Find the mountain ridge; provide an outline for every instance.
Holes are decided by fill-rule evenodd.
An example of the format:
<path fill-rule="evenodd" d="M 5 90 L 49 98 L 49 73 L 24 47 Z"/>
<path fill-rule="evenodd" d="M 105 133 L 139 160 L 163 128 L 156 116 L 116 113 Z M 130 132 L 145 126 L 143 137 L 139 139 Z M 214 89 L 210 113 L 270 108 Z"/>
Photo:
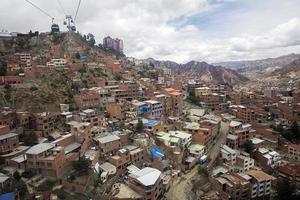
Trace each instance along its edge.
<path fill-rule="evenodd" d="M 173 73 L 186 75 L 190 77 L 195 77 L 199 78 L 204 81 L 220 83 L 223 83 L 234 84 L 248 81 L 249 79 L 231 69 L 228 69 L 221 66 L 215 66 L 207 63 L 203 61 L 197 61 L 193 60 L 183 64 L 175 63 L 177 62 L 167 60 L 163 61 L 156 60 L 152 58 L 148 58 L 148 59 L 143 60 L 149 64 L 151 64 L 155 67 L 160 68 L 167 68 L 171 69 Z"/>
<path fill-rule="evenodd" d="M 220 65 L 227 68 L 233 69 L 240 73 L 258 72 L 261 73 L 261 72 L 266 73 L 271 73 L 275 70 L 283 67 L 287 65 L 295 60 L 300 59 L 300 54 L 292 53 L 291 54 L 283 55 L 278 57 L 262 59 L 254 60 L 246 60 L 234 61 L 222 62 L 214 63 L 212 64 L 219 65 Z"/>

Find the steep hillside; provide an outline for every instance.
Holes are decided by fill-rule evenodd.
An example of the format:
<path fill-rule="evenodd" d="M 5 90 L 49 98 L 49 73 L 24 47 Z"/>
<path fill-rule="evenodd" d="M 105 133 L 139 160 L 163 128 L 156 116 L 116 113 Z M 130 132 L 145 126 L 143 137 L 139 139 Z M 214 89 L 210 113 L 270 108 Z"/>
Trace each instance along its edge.
<path fill-rule="evenodd" d="M 37 72 L 33 74 L 25 72 L 24 84 L 0 86 L 0 106 L 8 106 L 19 110 L 40 111 L 58 111 L 60 103 L 67 103 L 74 108 L 74 95 L 79 94 L 81 89 L 96 86 L 96 82 L 102 80 L 113 79 L 113 75 L 103 60 L 110 59 L 115 56 L 112 52 L 108 52 L 90 43 L 77 33 L 62 33 L 54 35 L 44 34 L 30 36 L 26 35 L 9 40 L 0 40 L 0 64 L 4 66 L 9 62 L 16 62 L 14 54 L 21 52 L 31 53 L 32 59 L 32 66 L 46 66 L 46 62 L 53 58 L 67 58 L 70 70 L 49 70 L 45 72 Z M 83 62 L 78 59 L 78 54 L 88 56 L 90 62 L 94 63 L 94 65 L 99 65 L 95 68 L 88 68 L 86 62 Z"/>
<path fill-rule="evenodd" d="M 300 78 L 300 59 L 296 60 L 294 60 L 294 61 L 286 65 L 281 68 L 276 70 L 271 73 L 272 76 L 280 76 L 282 77 L 287 76 L 291 76 L 293 77 L 298 75 Z"/>
<path fill-rule="evenodd" d="M 260 60 L 244 61 L 233 61 L 216 63 L 216 65 L 220 65 L 229 68 L 233 69 L 240 73 L 270 73 L 277 69 L 279 69 L 295 60 L 300 59 L 300 54 L 288 54 L 290 55 L 286 55 L 274 58 L 269 58 Z"/>
<path fill-rule="evenodd" d="M 162 68 L 169 68 L 176 74 L 183 74 L 188 76 L 197 77 L 203 80 L 204 81 L 222 83 L 226 83 L 233 84 L 248 81 L 248 79 L 242 75 L 233 70 L 229 69 L 219 66 L 214 66 L 209 64 L 205 62 L 191 61 L 187 63 L 183 64 L 179 64 L 175 62 L 169 61 L 159 61 L 152 59 L 147 59 L 146 61 L 153 64 L 155 67 Z"/>

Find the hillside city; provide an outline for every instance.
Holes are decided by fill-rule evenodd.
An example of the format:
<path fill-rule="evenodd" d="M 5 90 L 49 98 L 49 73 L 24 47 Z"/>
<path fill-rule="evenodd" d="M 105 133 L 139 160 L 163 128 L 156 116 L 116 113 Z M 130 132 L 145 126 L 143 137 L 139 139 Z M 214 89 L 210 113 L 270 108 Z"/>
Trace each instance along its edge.
<path fill-rule="evenodd" d="M 157 60 L 153 58 L 141 59 L 126 56 L 122 39 L 107 36 L 98 44 L 94 35 L 77 32 L 72 25 L 67 33 L 60 31 L 57 25 L 53 25 L 50 32 L 31 31 L 27 33 L 0 31 L 0 200 L 171 200 L 194 200 L 207 199 L 238 200 L 257 199 L 262 200 L 285 199 L 292 200 L 300 199 L 300 54 L 292 54 L 262 60 L 222 62 L 210 64 L 203 61 L 192 61 L 182 64 L 171 61 Z"/>

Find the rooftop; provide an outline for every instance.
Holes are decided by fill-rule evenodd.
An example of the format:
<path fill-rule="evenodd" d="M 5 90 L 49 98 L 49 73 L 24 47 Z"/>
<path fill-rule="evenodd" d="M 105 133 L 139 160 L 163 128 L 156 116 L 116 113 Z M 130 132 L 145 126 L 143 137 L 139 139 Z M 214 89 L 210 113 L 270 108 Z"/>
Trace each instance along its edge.
<path fill-rule="evenodd" d="M 6 175 L 2 173 L 0 173 L 0 183 L 3 183 L 9 179 L 10 178 Z"/>
<path fill-rule="evenodd" d="M 26 154 L 30 154 L 37 155 L 51 149 L 55 147 L 57 145 L 50 143 L 41 143 L 33 146 L 28 150 L 27 150 Z"/>
<path fill-rule="evenodd" d="M 8 134 L 0 135 L 0 140 L 2 140 L 14 137 L 18 135 L 19 134 L 13 133 L 6 133 Z"/>
<path fill-rule="evenodd" d="M 161 175 L 161 171 L 160 171 L 157 169 L 149 167 L 146 167 L 142 169 L 140 169 L 134 166 L 134 168 L 133 166 L 129 172 L 130 174 L 129 176 L 135 179 L 145 186 L 149 186 L 154 185 Z"/>
<path fill-rule="evenodd" d="M 229 126 L 232 127 L 236 127 L 242 125 L 242 123 L 238 121 L 233 120 L 231 121 Z"/>
<path fill-rule="evenodd" d="M 102 137 L 98 137 L 97 139 L 101 144 L 102 142 L 102 144 L 111 142 L 116 141 L 120 139 L 118 136 L 114 135 L 109 135 Z"/>
<path fill-rule="evenodd" d="M 250 176 L 251 176 L 260 181 L 265 181 L 272 180 L 273 177 L 268 174 L 264 173 L 263 171 L 257 170 L 250 170 L 245 173 Z"/>

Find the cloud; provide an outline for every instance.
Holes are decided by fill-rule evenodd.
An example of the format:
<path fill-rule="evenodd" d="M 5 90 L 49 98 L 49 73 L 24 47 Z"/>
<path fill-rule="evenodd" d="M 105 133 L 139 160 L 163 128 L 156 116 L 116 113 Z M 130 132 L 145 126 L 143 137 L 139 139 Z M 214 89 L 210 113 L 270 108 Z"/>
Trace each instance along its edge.
<path fill-rule="evenodd" d="M 79 31 L 85 33 L 93 33 L 99 43 L 107 35 L 124 39 L 125 53 L 129 56 L 144 58 L 151 57 L 159 59 L 172 60 L 179 62 L 186 62 L 190 60 L 204 60 L 213 62 L 226 60 L 251 59 L 273 56 L 293 52 L 300 52 L 300 24 L 298 11 L 299 1 L 295 0 L 273 0 L 277 3 L 263 2 L 259 0 L 141 0 L 109 0 L 105 1 L 93 0 L 82 0 L 76 24 Z M 10 31 L 26 31 L 30 30 L 50 31 L 51 19 L 24 1 L 16 0 L 5 0 L 0 7 L 0 24 Z M 55 17 L 55 22 L 65 29 L 62 24 L 64 16 L 57 0 L 30 0 Z M 67 13 L 74 15 L 78 1 L 70 0 L 60 0 Z M 272 16 L 266 8 L 270 10 L 279 10 Z M 206 23 L 206 27 L 201 25 L 196 22 Z M 211 17 L 203 18 L 203 14 Z M 215 27 L 221 30 L 214 31 Z M 210 21 L 215 22 L 210 25 Z"/>
<path fill-rule="evenodd" d="M 293 18 L 287 22 L 279 25 L 269 32 L 268 33 L 256 36 L 246 34 L 241 36 L 242 37 L 237 37 L 230 39 L 231 47 L 232 50 L 237 51 L 248 51 L 260 49 L 268 49 L 282 47 L 295 46 L 300 45 L 300 20 L 297 18 Z"/>

